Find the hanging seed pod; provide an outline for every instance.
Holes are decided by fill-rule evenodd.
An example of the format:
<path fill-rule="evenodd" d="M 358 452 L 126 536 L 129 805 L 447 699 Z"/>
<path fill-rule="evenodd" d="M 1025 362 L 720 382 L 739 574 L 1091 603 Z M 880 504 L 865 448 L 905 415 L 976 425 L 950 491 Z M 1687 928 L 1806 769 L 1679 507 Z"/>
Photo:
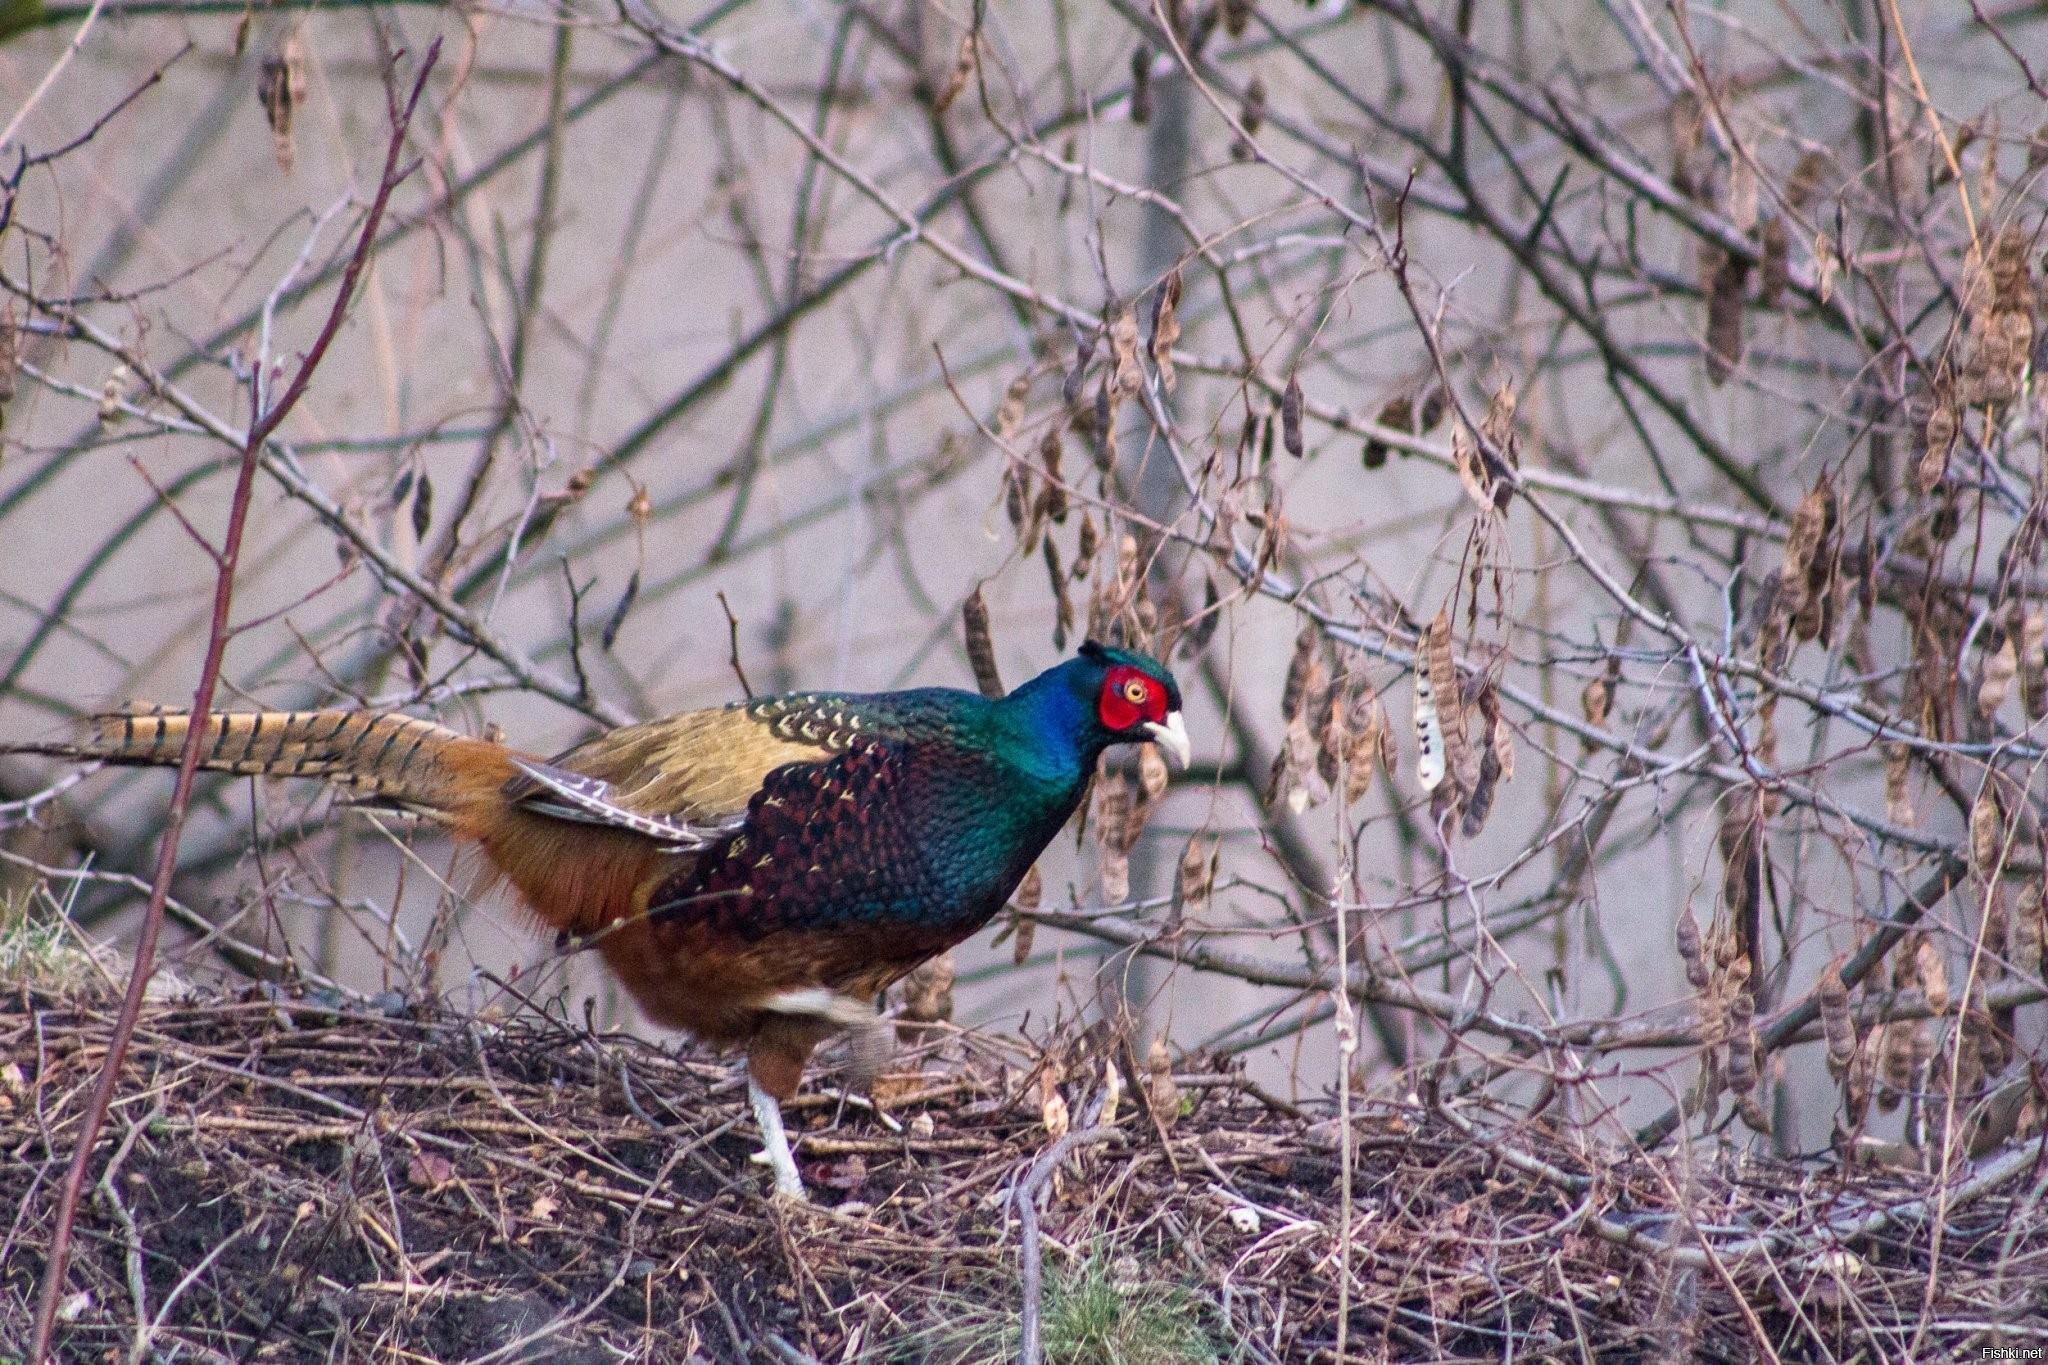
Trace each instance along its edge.
<path fill-rule="evenodd" d="M 954 62 L 945 79 L 931 98 L 931 108 L 934 115 L 942 116 L 966 88 L 977 67 L 977 33 L 971 28 L 963 37 Z"/>
<path fill-rule="evenodd" d="M 1119 400 L 1136 394 L 1143 385 L 1143 377 L 1138 353 L 1139 335 L 1134 309 L 1129 305 L 1120 303 L 1115 306 L 1108 324 L 1108 336 L 1112 357 L 1113 398 Z"/>
<path fill-rule="evenodd" d="M 2044 656 L 2044 644 L 2048 644 L 2048 614 L 2038 609 L 2027 610 L 2016 603 L 2009 615 L 2008 635 L 2016 639 L 2015 656 L 2023 708 L 2028 719 L 2036 721 L 2048 716 L 2048 656 Z"/>
<path fill-rule="evenodd" d="M 1048 430 L 1040 442 L 1039 455 L 1045 483 L 1039 499 L 1041 513 L 1055 523 L 1064 524 L 1069 514 L 1069 494 L 1061 473 L 1062 443 L 1060 429 L 1055 426 Z"/>
<path fill-rule="evenodd" d="M 1291 814 L 1299 814 L 1308 808 L 1311 798 L 1306 779 L 1315 762 L 1314 741 L 1304 717 L 1297 717 L 1288 723 L 1283 742 L 1271 769 L 1266 794 L 1267 805 L 1275 810 L 1284 806 Z"/>
<path fill-rule="evenodd" d="M 1178 382 L 1171 351 L 1183 332 L 1177 312 L 1183 290 L 1182 272 L 1176 267 L 1167 274 L 1155 292 L 1149 351 L 1163 387 L 1170 393 Z"/>
<path fill-rule="evenodd" d="M 1759 284 L 1758 303 L 1764 309 L 1776 309 L 1780 303 L 1789 279 L 1789 234 L 1783 218 L 1775 215 L 1764 223 L 1760 237 Z"/>
<path fill-rule="evenodd" d="M 258 74 L 258 98 L 273 136 L 273 150 L 280 171 L 288 175 L 293 169 L 294 158 L 293 125 L 296 112 L 306 99 L 306 81 L 303 43 L 295 32 L 286 38 L 277 51 L 263 61 Z"/>
<path fill-rule="evenodd" d="M 992 700 L 1001 698 L 1005 693 L 996 662 L 988 611 L 980 585 L 976 585 L 963 604 L 962 611 L 963 630 L 966 653 L 980 694 Z"/>
<path fill-rule="evenodd" d="M 0 406 L 5 404 L 15 397 L 20 356 L 19 329 L 12 302 L 0 306 Z"/>
<path fill-rule="evenodd" d="M 1353 701 L 1346 725 L 1349 741 L 1345 756 L 1343 798 L 1347 806 L 1356 803 L 1369 788 L 1374 772 L 1374 766 L 1391 741 L 1385 708 L 1377 699 L 1361 695 Z"/>
<path fill-rule="evenodd" d="M 1413 432 L 1414 419 L 1412 399 L 1405 395 L 1398 395 L 1384 403 L 1374 420 L 1375 425 L 1409 434 Z M 1391 448 L 1385 441 L 1375 436 L 1368 436 L 1363 448 L 1362 459 L 1365 469 L 1372 470 L 1384 466 Z"/>
<path fill-rule="evenodd" d="M 1007 441 L 1018 429 L 1023 420 L 1031 383 L 1029 373 L 1015 378 L 1007 386 L 992 423 L 992 429 L 999 440 Z"/>
<path fill-rule="evenodd" d="M 1938 373 L 1931 390 L 1920 434 L 1922 452 L 1916 466 L 1916 484 L 1923 497 L 1932 494 L 1945 480 L 1951 454 L 1960 431 L 1960 414 L 1948 373 L 1944 370 Z"/>
<path fill-rule="evenodd" d="M 1238 119 L 1241 135 L 1233 139 L 1229 150 L 1233 160 L 1252 160 L 1256 151 L 1252 139 L 1256 138 L 1263 126 L 1267 103 L 1267 91 L 1262 78 L 1254 74 L 1246 86 L 1239 110 Z"/>
<path fill-rule="evenodd" d="M 1133 53 L 1130 64 L 1131 90 L 1129 116 L 1133 123 L 1142 126 L 1149 122 L 1154 108 L 1151 80 L 1153 54 L 1149 47 L 1141 44 Z"/>
<path fill-rule="evenodd" d="M 1178 869 L 1174 898 L 1177 914 L 1199 918 L 1207 913 L 1219 864 L 1220 846 L 1218 841 L 1198 833 L 1191 837 L 1184 850 Z"/>
<path fill-rule="evenodd" d="M 1074 609 L 1068 589 L 1068 580 L 1060 564 L 1057 548 L 1053 540 L 1048 536 L 1043 542 L 1042 549 L 1050 584 L 1055 600 L 1056 612 L 1054 636 L 1056 649 L 1063 651 L 1074 624 Z"/>
<path fill-rule="evenodd" d="M 1915 970 L 1929 1009 L 1936 1016 L 1947 1015 L 1951 1001 L 1945 957 L 1930 938 L 1922 937 L 1915 948 Z"/>
<path fill-rule="evenodd" d="M 2004 817 L 1997 794 L 1990 782 L 1986 782 L 1973 802 L 1969 819 L 1969 827 L 1972 870 L 1980 880 L 1988 882 L 1995 876 L 2004 856 Z"/>
<path fill-rule="evenodd" d="M 1022 966 L 1030 957 L 1035 937 L 1036 922 L 1027 916 L 1038 908 L 1041 902 L 1043 881 L 1038 867 L 1035 863 L 1027 872 L 1015 892 L 1013 900 L 1020 913 L 1013 918 L 1014 930 L 1012 941 L 1013 965 Z"/>
<path fill-rule="evenodd" d="M 1222 26 L 1227 35 L 1234 39 L 1243 37 L 1255 8 L 1254 0 L 1220 0 Z"/>
<path fill-rule="evenodd" d="M 2048 923 L 2044 923 L 2042 884 L 2037 880 L 2031 880 L 2023 887 L 2013 910 L 2010 927 L 2010 956 L 2015 966 L 2027 975 L 2040 976 L 2042 967 L 2044 940 L 2048 940 Z"/>
<path fill-rule="evenodd" d="M 1440 714 L 1435 698 L 1435 690 L 1425 665 L 1413 670 L 1414 695 L 1413 718 L 1417 741 L 1417 781 L 1424 792 L 1433 794 L 1446 775 L 1445 743 Z"/>
<path fill-rule="evenodd" d="M 1909 829 L 1916 824 L 1916 813 L 1911 801 L 1908 783 L 1911 753 L 1905 744 L 1894 742 L 1887 742 L 1881 746 L 1884 761 L 1885 783 L 1886 819 L 1891 823 Z"/>
<path fill-rule="evenodd" d="M 126 364 L 116 364 L 103 383 L 97 414 L 99 426 L 111 429 L 122 419 L 127 388 L 130 380 L 130 373 Z"/>
<path fill-rule="evenodd" d="M 1427 664 L 1443 740 L 1444 758 L 1449 772 L 1463 782 L 1471 766 L 1466 739 L 1466 727 L 1458 677 L 1452 653 L 1450 620 L 1446 611 L 1441 609 L 1428 628 L 1423 641 L 1423 654 Z"/>
<path fill-rule="evenodd" d="M 1100 534 L 1092 513 L 1084 511 L 1077 538 L 1076 555 L 1074 573 L 1077 580 L 1086 576 L 1099 546 Z"/>
<path fill-rule="evenodd" d="M 1320 723 L 1316 728 L 1317 756 L 1317 770 L 1324 783 L 1334 791 L 1343 785 L 1343 761 L 1350 748 L 1349 720 L 1351 707 L 1340 688 L 1333 687 L 1327 690 L 1325 701 L 1318 709 Z"/>
<path fill-rule="evenodd" d="M 1700 928 L 1688 902 L 1682 909 L 1676 927 L 1676 945 L 1685 969 L 1686 980 L 1696 993 L 1707 994 L 1711 978 L 1702 946 Z"/>
<path fill-rule="evenodd" d="M 1889 1022 L 1880 1028 L 1878 1080 L 1876 1099 L 1880 1112 L 1889 1113 L 1896 1109 L 1903 1098 L 1913 1087 L 1914 1034 L 1921 1026 L 1921 1020 Z"/>
<path fill-rule="evenodd" d="M 1614 680 L 1611 672 L 1590 680 L 1582 691 L 1581 698 L 1582 714 L 1588 725 L 1597 729 L 1605 726 L 1610 712 L 1614 691 Z"/>
<path fill-rule="evenodd" d="M 1827 1063 L 1830 1074 L 1839 1082 L 1845 1078 L 1857 1054 L 1858 1044 L 1853 1016 L 1850 1010 L 1848 992 L 1841 975 L 1846 960 L 1838 955 L 1822 972 L 1818 986 L 1818 998 L 1823 1032 L 1827 1046 Z"/>
<path fill-rule="evenodd" d="M 1280 410 L 1283 446 L 1293 458 L 1302 458 L 1306 449 L 1302 424 L 1304 399 L 1298 375 L 1291 375 L 1283 392 Z"/>
<path fill-rule="evenodd" d="M 1301 717 L 1309 707 L 1315 694 L 1321 691 L 1326 679 L 1326 670 L 1322 660 L 1320 635 L 1316 626 L 1311 623 L 1303 626 L 1297 636 L 1284 682 L 1282 698 L 1282 719 L 1291 722 Z"/>
<path fill-rule="evenodd" d="M 1754 1024 L 1755 999 L 1746 981 L 1733 991 L 1727 1003 L 1728 1040 L 1727 1045 L 1726 1072 L 1730 1091 L 1739 1097 L 1747 1096 L 1756 1088 L 1758 1081 Z"/>
<path fill-rule="evenodd" d="M 1468 838 L 1475 838 L 1482 832 L 1501 778 L 1501 766 L 1496 736 L 1501 727 L 1497 696 L 1489 683 L 1479 693 L 1476 702 L 1481 718 L 1478 747 L 1479 759 L 1477 771 L 1467 794 L 1461 832 Z"/>
<path fill-rule="evenodd" d="M 1979 715 L 1987 721 L 1994 716 L 2008 696 L 2019 669 L 2017 647 L 2010 633 L 2000 632 L 1998 648 L 1985 652 L 1982 660 L 1976 700 Z"/>
<path fill-rule="evenodd" d="M 1749 264 L 1742 259 L 1716 249 L 1712 270 L 1706 273 L 1702 286 L 1707 299 L 1706 350 L 1706 367 L 1709 380 L 1716 387 L 1721 386 L 1741 363 L 1745 347 L 1743 324 L 1744 294 Z"/>
<path fill-rule="evenodd" d="M 1826 171 L 1826 157 L 1818 151 L 1808 151 L 1799 159 L 1786 183 L 1785 192 L 1786 199 L 1794 210 L 1804 212 L 1809 204 Z"/>

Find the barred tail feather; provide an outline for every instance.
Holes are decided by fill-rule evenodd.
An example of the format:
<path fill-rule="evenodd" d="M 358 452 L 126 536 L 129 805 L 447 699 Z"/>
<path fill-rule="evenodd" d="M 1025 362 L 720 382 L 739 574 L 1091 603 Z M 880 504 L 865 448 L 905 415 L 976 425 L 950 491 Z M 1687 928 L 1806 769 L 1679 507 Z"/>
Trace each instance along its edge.
<path fill-rule="evenodd" d="M 500 790 L 515 773 L 510 752 L 503 745 L 462 735 L 430 721 L 401 714 L 352 711 L 213 712 L 204 717 L 199 761 L 203 769 L 249 775 L 320 778 L 382 800 L 443 816 L 476 816 L 478 803 L 504 802 Z M 47 752 L 124 764 L 173 766 L 179 762 L 194 717 L 187 711 L 157 709 L 103 714 L 86 720 L 81 735 L 72 742 L 38 747 Z"/>

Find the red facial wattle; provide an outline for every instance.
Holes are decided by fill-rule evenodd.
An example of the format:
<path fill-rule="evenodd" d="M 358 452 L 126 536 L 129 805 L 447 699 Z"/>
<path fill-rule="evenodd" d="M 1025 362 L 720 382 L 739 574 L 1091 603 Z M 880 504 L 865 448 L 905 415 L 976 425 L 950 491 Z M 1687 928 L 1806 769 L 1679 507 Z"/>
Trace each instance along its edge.
<path fill-rule="evenodd" d="M 1138 669 L 1125 665 L 1111 669 L 1105 679 L 1098 699 L 1098 715 L 1103 726 L 1113 733 L 1127 733 L 1143 722 L 1159 723 L 1165 720 L 1168 710 L 1167 691 L 1159 682 Z"/>

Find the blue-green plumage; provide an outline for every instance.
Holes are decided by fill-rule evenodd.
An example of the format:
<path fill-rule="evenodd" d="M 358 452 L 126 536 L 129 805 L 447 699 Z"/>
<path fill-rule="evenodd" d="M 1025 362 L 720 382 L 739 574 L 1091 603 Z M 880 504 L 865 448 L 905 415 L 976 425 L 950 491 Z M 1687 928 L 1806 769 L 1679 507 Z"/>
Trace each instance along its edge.
<path fill-rule="evenodd" d="M 1101 753 L 1111 744 L 1146 735 L 1114 732 L 1103 721 L 1099 698 L 1111 669 L 1137 669 L 1164 689 L 1163 708 L 1177 711 L 1180 699 L 1169 674 L 1156 661 L 1122 651 L 1093 648 L 994 701 L 960 690 L 931 688 L 884 694 L 799 694 L 748 703 L 747 712 L 781 740 L 829 735 L 837 752 L 825 762 L 790 763 L 769 772 L 748 805 L 743 826 L 663 884 L 649 904 L 658 921 L 692 923 L 751 942 L 782 932 L 888 931 L 897 936 L 905 962 L 914 962 L 972 933 L 992 917 L 1080 802 Z"/>

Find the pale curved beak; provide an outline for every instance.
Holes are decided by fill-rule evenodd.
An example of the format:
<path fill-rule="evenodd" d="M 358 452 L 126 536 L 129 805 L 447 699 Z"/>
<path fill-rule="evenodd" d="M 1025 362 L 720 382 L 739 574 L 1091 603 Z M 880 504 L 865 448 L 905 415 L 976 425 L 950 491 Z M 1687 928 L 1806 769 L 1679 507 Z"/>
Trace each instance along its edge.
<path fill-rule="evenodd" d="M 1180 767 L 1185 769 L 1191 761 L 1191 744 L 1182 714 L 1177 710 L 1168 713 L 1164 722 L 1148 722 L 1144 728 L 1161 747 L 1176 758 Z"/>

